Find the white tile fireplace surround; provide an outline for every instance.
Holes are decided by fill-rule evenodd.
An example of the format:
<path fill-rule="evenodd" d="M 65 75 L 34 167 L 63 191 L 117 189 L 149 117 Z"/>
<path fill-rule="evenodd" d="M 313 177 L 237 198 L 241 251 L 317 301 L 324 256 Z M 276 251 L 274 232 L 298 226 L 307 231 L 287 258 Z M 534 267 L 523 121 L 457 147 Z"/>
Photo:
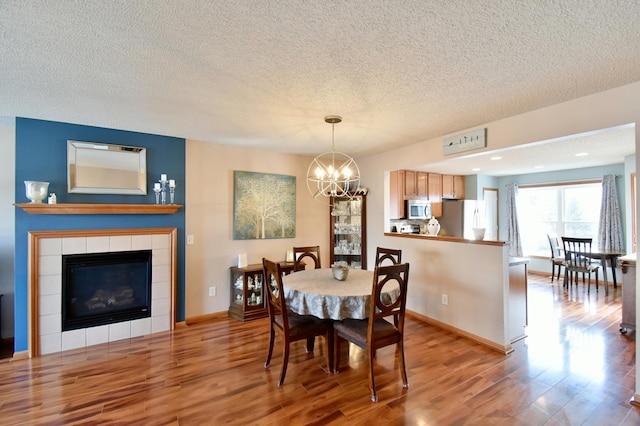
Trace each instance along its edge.
<path fill-rule="evenodd" d="M 50 354 L 174 329 L 175 320 L 176 242 L 177 229 L 173 228 L 151 228 L 145 229 L 93 230 L 51 231 L 35 231 L 29 233 L 29 279 L 29 356 Z M 152 288 L 151 317 L 105 325 L 62 332 L 61 324 L 62 286 L 62 255 L 128 251 L 152 249 Z"/>

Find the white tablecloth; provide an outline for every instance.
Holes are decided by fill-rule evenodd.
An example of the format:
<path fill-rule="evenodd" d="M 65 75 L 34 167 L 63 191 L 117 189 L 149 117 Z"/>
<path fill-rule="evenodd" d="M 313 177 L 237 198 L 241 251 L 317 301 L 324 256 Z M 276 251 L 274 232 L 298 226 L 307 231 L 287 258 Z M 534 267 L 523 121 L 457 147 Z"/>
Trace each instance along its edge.
<path fill-rule="evenodd" d="M 285 298 L 289 309 L 301 315 L 313 315 L 319 318 L 341 320 L 346 318 L 363 319 L 368 317 L 369 313 L 373 281 L 373 271 L 354 269 L 350 270 L 346 281 L 339 281 L 334 279 L 330 267 L 321 269 L 312 269 L 300 271 L 284 276 L 283 282 Z M 399 294 L 399 288 L 397 283 L 393 282 L 385 286 L 383 297 L 384 302 L 389 304 L 396 300 Z"/>

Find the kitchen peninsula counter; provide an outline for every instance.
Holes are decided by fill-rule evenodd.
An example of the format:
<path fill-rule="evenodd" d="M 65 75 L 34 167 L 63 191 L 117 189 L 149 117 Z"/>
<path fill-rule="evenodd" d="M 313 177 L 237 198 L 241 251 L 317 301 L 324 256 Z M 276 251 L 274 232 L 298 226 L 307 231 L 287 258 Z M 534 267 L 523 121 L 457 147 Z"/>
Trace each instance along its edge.
<path fill-rule="evenodd" d="M 487 245 L 502 246 L 506 244 L 504 241 L 482 240 L 475 240 L 467 239 L 459 237 L 445 236 L 431 236 L 424 234 L 408 234 L 393 232 L 385 232 L 384 236 L 406 238 L 419 239 L 433 241 L 441 241 L 462 243 Z"/>
<path fill-rule="evenodd" d="M 418 318 L 452 332 L 472 339 L 505 354 L 513 351 L 512 342 L 523 336 L 526 323 L 525 295 L 519 284 L 516 292 L 511 288 L 510 272 L 524 270 L 526 263 L 508 255 L 509 244 L 504 241 L 473 240 L 448 236 L 429 236 L 422 234 L 405 234 L 386 231 L 376 245 L 402 250 L 402 259 L 411 264 L 411 275 L 408 293 L 407 309 Z"/>

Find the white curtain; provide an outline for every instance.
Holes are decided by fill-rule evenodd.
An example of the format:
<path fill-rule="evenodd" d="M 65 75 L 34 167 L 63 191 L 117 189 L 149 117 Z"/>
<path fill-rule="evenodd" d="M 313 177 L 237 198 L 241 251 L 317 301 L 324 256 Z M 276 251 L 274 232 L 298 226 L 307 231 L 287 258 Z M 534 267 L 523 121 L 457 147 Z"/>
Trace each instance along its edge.
<path fill-rule="evenodd" d="M 506 200 L 507 210 L 507 241 L 510 245 L 509 252 L 509 256 L 522 257 L 523 253 L 519 228 L 516 204 L 517 188 L 517 184 L 513 183 L 506 184 L 507 192 Z"/>
<path fill-rule="evenodd" d="M 604 175 L 602 185 L 602 199 L 600 212 L 599 229 L 598 233 L 599 237 L 599 245 L 601 249 L 618 250 L 623 250 L 623 236 L 620 210 L 618 200 L 615 175 Z"/>

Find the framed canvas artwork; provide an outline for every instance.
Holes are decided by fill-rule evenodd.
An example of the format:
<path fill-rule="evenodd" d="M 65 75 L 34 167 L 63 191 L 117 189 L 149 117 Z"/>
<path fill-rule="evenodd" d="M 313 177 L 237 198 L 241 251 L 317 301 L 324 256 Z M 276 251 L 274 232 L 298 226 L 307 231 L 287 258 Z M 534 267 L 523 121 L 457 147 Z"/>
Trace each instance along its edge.
<path fill-rule="evenodd" d="M 296 216 L 296 177 L 283 175 L 241 171 L 234 171 L 234 212 L 233 235 L 234 240 L 259 239 L 295 238 Z"/>

